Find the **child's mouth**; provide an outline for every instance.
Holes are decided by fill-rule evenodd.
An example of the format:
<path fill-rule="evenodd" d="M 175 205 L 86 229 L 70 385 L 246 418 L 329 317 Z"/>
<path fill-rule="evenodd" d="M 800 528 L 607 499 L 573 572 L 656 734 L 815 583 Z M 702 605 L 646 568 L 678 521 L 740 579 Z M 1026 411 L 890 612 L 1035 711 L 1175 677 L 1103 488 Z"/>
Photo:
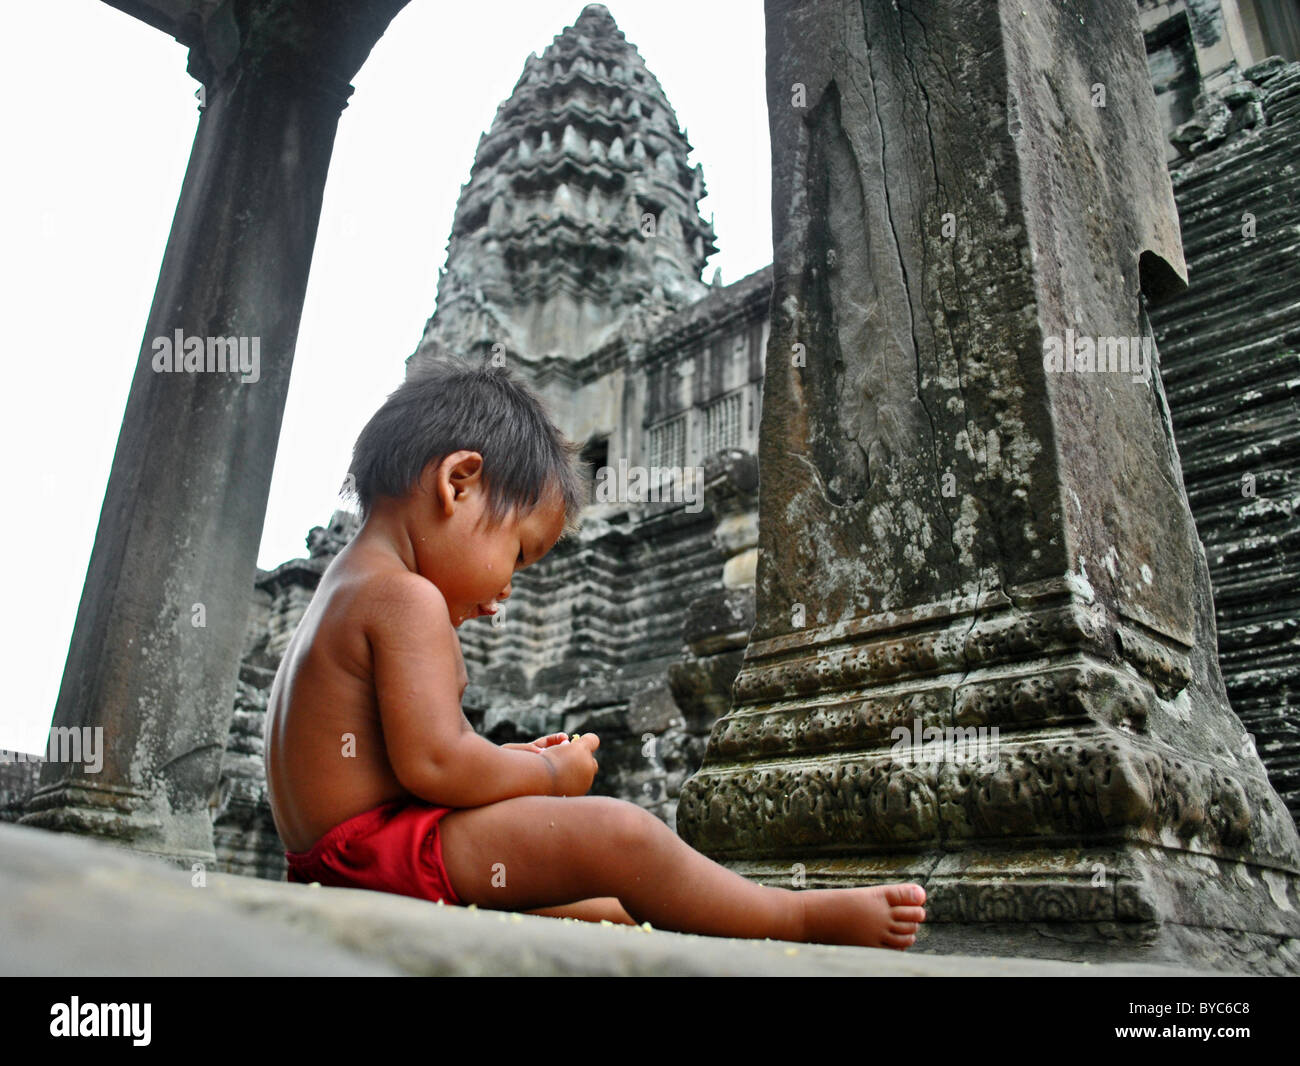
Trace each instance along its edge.
<path fill-rule="evenodd" d="M 485 604 L 480 604 L 476 605 L 476 612 L 474 617 L 491 616 L 497 613 L 499 606 L 496 600 L 492 600 Z"/>

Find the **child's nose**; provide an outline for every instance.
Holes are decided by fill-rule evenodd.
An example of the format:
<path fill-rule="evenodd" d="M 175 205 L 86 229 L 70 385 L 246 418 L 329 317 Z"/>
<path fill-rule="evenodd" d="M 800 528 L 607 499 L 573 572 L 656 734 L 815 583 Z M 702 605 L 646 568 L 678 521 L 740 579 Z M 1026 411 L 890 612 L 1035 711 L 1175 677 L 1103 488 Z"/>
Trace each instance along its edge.
<path fill-rule="evenodd" d="M 510 582 L 508 582 L 504 589 L 497 596 L 498 601 L 504 601 L 510 597 L 512 590 L 512 586 Z"/>

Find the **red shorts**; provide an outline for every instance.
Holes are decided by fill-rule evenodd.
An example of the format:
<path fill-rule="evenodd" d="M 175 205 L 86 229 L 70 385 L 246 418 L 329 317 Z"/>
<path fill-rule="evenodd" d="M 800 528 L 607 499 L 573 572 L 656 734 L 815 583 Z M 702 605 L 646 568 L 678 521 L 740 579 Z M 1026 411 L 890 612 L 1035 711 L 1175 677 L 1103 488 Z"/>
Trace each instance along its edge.
<path fill-rule="evenodd" d="M 439 822 L 453 808 L 432 806 L 419 801 L 397 800 L 350 818 L 327 831 L 306 854 L 286 852 L 289 881 L 374 890 L 460 905 L 443 864 Z"/>

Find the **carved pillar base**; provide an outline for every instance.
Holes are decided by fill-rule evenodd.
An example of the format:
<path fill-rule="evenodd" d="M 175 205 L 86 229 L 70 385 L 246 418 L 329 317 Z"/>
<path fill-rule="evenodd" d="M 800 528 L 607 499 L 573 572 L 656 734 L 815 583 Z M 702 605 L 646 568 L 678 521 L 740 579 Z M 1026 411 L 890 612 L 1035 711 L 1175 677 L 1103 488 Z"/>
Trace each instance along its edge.
<path fill-rule="evenodd" d="M 1264 777 L 1246 733 L 1238 726 L 1226 750 L 1179 750 L 1167 738 L 1217 710 L 1188 691 L 1189 649 L 1113 618 L 1077 582 L 1061 579 L 952 605 L 933 604 L 752 643 L 734 692 L 739 706 L 714 725 L 704 769 L 683 788 L 678 829 L 692 845 L 764 884 L 809 888 L 915 881 L 927 887 L 930 920 L 917 949 L 1100 961 L 1120 958 L 1279 973 L 1300 970 L 1300 897 L 1292 870 L 1295 834 L 1287 811 Z"/>
<path fill-rule="evenodd" d="M 1141 961 L 1223 972 L 1293 975 L 1300 971 L 1300 943 L 1289 923 L 1275 919 L 1250 932 L 1221 928 L 1219 916 L 1240 905 L 1243 888 L 1251 894 L 1251 906 L 1264 914 L 1278 909 L 1281 899 L 1296 901 L 1276 872 L 1247 864 L 1204 858 L 1193 862 L 1159 848 L 1117 849 L 1093 848 L 1062 850 L 969 851 L 940 858 L 895 858 L 809 861 L 801 879 L 805 888 L 828 888 L 913 881 L 927 886 L 929 919 L 912 952 L 943 954 L 1025 956 L 1081 962 Z M 727 865 L 759 883 L 790 887 L 790 865 L 744 861 Z"/>
<path fill-rule="evenodd" d="M 215 851 L 200 842 L 211 839 L 211 823 L 206 811 L 177 812 L 160 805 L 148 792 L 80 778 L 60 781 L 51 786 L 38 789 L 25 804 L 21 825 L 53 831 L 98 837 L 104 842 L 148 855 L 185 869 L 198 862 L 210 870 L 216 862 Z M 185 846 L 182 841 L 199 841 L 199 846 Z"/>

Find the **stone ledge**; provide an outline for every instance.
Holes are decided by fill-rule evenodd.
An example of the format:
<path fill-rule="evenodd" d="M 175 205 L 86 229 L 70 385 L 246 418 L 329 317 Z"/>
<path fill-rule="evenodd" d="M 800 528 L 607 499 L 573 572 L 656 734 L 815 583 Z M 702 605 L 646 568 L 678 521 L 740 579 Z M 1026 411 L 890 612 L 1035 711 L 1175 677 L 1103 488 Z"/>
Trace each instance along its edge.
<path fill-rule="evenodd" d="M 7 903 L 0 915 L 0 971 L 8 975 L 138 976 L 405 975 L 472 976 L 1181 976 L 1206 974 L 1160 966 L 1119 964 L 1088 965 L 1029 959 L 937 955 L 712 938 L 432 905 L 422 901 L 358 890 L 312 887 L 207 873 L 207 888 L 192 888 L 190 874 L 98 841 L 19 826 L 0 825 L 0 895 Z"/>

